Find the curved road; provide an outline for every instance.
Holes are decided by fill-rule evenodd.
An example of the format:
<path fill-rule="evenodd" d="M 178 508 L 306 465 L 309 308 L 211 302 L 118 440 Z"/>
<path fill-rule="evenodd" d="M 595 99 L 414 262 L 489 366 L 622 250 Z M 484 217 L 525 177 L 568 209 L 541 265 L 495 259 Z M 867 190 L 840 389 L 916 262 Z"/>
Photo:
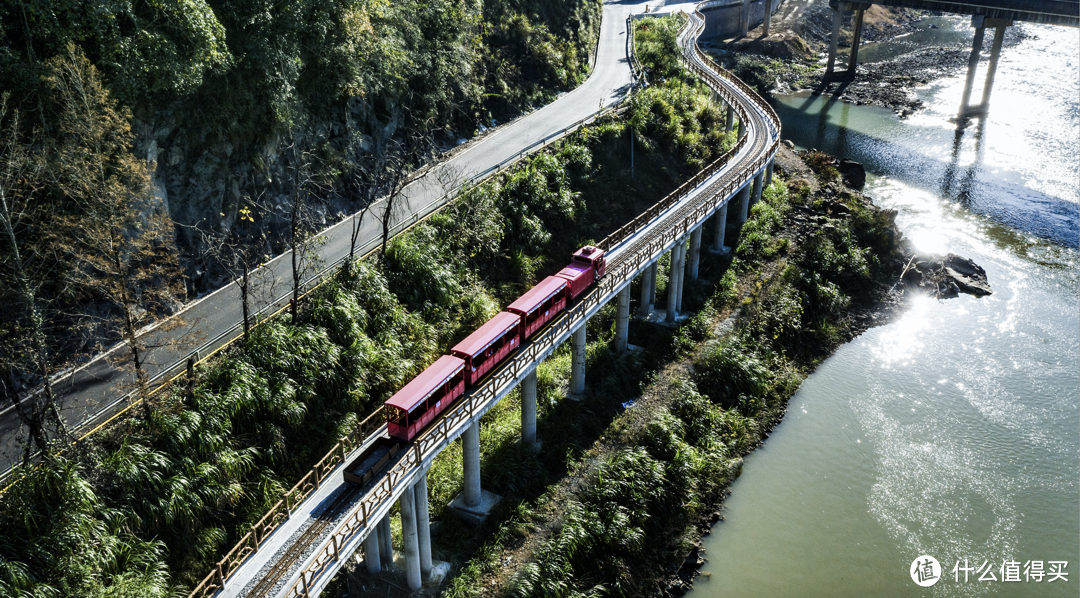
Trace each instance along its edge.
<path fill-rule="evenodd" d="M 452 186 L 486 172 L 579 121 L 589 117 L 622 99 L 630 90 L 632 77 L 626 49 L 627 40 L 626 21 L 630 14 L 643 11 L 647 0 L 605 0 L 597 54 L 592 73 L 585 83 L 546 106 L 501 127 L 431 169 L 404 188 L 394 223 L 406 224 L 416 214 L 425 214 L 442 203 L 438 201 Z M 156 385 L 181 372 L 190 353 L 201 346 L 203 357 L 240 335 L 241 308 L 237 286 L 232 283 L 187 306 L 180 314 L 186 325 L 166 333 L 146 331 L 146 368 Z M 124 396 L 131 391 L 133 376 L 124 366 L 129 362 L 123 348 L 117 345 L 59 380 L 56 387 L 61 400 L 61 412 L 70 427 L 84 431 L 122 409 L 128 403 Z M 256 275 L 258 291 L 254 293 L 252 311 L 263 308 L 270 312 L 287 303 L 291 277 L 289 252 L 269 261 Z M 20 421 L 10 406 L 0 409 L 0 471 L 5 472 L 22 454 L 17 445 Z M 352 222 L 351 217 L 321 232 L 327 241 L 319 250 L 322 265 L 334 264 L 348 255 Z M 379 217 L 363 217 L 358 251 L 360 255 L 376 246 L 382 235 Z"/>

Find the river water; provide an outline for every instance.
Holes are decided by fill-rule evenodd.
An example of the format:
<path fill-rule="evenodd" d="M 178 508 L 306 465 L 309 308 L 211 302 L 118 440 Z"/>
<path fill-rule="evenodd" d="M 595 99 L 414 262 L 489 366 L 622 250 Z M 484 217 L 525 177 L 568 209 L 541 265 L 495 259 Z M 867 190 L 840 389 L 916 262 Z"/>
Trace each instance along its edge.
<path fill-rule="evenodd" d="M 986 298 L 916 299 L 892 323 L 869 330 L 827 359 L 791 400 L 788 413 L 767 442 L 749 457 L 724 507 L 725 518 L 705 540 L 707 561 L 690 597 L 979 596 L 1078 596 L 1080 587 L 1080 279 L 1078 274 L 1080 143 L 1080 37 L 1074 29 L 1021 25 L 1031 37 L 1003 52 L 988 118 L 959 132 L 950 119 L 957 109 L 964 79 L 956 77 L 935 82 L 918 92 L 928 107 L 902 121 L 888 111 L 803 94 L 776 100 L 787 140 L 862 162 L 871 174 L 866 191 L 881 205 L 898 210 L 898 225 L 920 250 L 969 256 L 986 269 L 994 294 Z M 920 555 L 933 555 L 944 569 L 940 581 L 928 589 L 915 585 L 908 569 Z M 1025 581 L 1025 564 L 1066 560 L 1067 581 Z M 1001 566 L 1016 562 L 1021 582 L 1004 582 Z M 867 54 L 888 56 L 894 47 L 867 48 Z M 963 43 L 964 27 L 943 27 Z M 981 97 L 981 75 L 973 97 Z"/>

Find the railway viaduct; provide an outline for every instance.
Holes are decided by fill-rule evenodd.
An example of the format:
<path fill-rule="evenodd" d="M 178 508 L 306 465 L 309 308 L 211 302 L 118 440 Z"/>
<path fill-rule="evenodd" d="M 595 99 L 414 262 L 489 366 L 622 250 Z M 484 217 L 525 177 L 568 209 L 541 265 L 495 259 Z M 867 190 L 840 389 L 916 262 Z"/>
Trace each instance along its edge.
<path fill-rule="evenodd" d="M 696 278 L 704 236 L 713 249 L 723 253 L 729 217 L 735 227 L 745 222 L 750 208 L 771 180 L 773 160 L 780 140 L 780 121 L 769 105 L 747 86 L 712 62 L 697 47 L 696 41 L 706 24 L 700 12 L 694 13 L 679 36 L 684 63 L 712 89 L 712 97 L 727 109 L 727 130 L 738 127 L 736 146 L 664 199 L 600 243 L 608 255 L 607 275 L 468 393 L 393 459 L 380 476 L 361 487 L 344 483 L 342 468 L 387 433 L 381 410 L 361 422 L 226 555 L 192 593 L 190 598 L 270 596 L 288 598 L 318 596 L 344 562 L 362 547 L 366 569 L 374 573 L 393 562 L 389 519 L 392 506 L 398 503 L 405 549 L 402 555 L 407 586 L 414 591 L 429 579 L 433 572 L 428 514 L 427 471 L 438 454 L 456 440 L 462 439 L 464 490 L 454 501 L 461 515 L 478 518 L 499 498 L 480 487 L 479 419 L 520 384 L 522 391 L 522 442 L 536 447 L 536 372 L 538 365 L 566 340 L 572 341 L 571 395 L 580 395 L 585 389 L 585 334 L 587 321 L 612 299 L 617 302 L 616 350 L 627 350 L 631 281 L 642 276 L 641 316 L 650 316 L 656 296 L 656 266 L 662 255 L 671 255 L 665 321 L 678 320 L 684 280 Z"/>
<path fill-rule="evenodd" d="M 878 0 L 870 2 L 829 1 L 834 14 L 826 73 L 827 78 L 853 78 L 855 73 L 865 10 L 874 4 L 970 15 L 975 32 L 961 104 L 957 115 L 961 118 L 986 114 L 989 102 L 1006 27 L 1019 21 L 1080 27 L 1080 0 L 983 0 L 978 2 L 945 0 Z M 854 28 L 847 69 L 842 74 L 834 71 L 841 24 L 844 13 L 854 11 Z M 986 28 L 995 30 L 980 103 L 972 106 L 970 102 Z"/>

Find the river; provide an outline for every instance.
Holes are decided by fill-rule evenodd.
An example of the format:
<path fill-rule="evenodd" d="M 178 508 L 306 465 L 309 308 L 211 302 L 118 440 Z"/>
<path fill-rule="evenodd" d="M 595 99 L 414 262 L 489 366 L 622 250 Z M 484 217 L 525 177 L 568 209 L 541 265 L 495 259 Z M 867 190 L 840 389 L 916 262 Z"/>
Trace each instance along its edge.
<path fill-rule="evenodd" d="M 1077 596 L 1080 590 L 1080 280 L 1078 273 L 1080 145 L 1080 37 L 1074 29 L 1024 25 L 1027 38 L 1003 52 L 988 118 L 960 130 L 950 120 L 958 108 L 963 82 L 960 76 L 937 81 L 918 91 L 927 106 L 903 121 L 889 111 L 802 94 L 778 98 L 774 104 L 783 122 L 785 140 L 863 162 L 870 174 L 866 191 L 880 205 L 898 210 L 897 224 L 921 251 L 969 256 L 986 269 L 994 294 L 985 298 L 912 299 L 902 315 L 843 346 L 808 378 L 790 402 L 787 415 L 764 445 L 747 458 L 742 474 L 733 484 L 720 521 L 704 541 L 707 559 L 690 598 L 882 596 Z M 935 556 L 943 568 L 939 582 L 923 589 L 910 578 L 911 561 L 923 555 Z M 1066 561 L 1067 580 L 1034 581 L 1038 561 L 1049 572 L 1052 561 Z M 970 28 L 954 18 L 944 32 L 970 44 Z M 895 54 L 895 44 L 867 47 L 864 56 Z M 973 97 L 981 97 L 982 70 Z"/>

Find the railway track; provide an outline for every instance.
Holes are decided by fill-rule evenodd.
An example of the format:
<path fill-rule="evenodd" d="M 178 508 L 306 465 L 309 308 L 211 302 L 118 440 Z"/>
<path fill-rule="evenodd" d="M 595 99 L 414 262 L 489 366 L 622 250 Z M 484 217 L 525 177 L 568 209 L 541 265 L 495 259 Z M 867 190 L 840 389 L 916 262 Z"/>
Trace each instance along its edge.
<path fill-rule="evenodd" d="M 228 596 L 280 596 L 284 598 L 304 598 L 318 595 L 342 561 L 341 554 L 351 554 L 377 521 L 388 514 L 390 507 L 430 458 L 459 436 L 466 425 L 480 417 L 535 365 L 569 337 L 574 327 L 595 313 L 602 304 L 613 299 L 617 289 L 704 222 L 704 218 L 762 171 L 779 143 L 779 120 L 771 108 L 753 90 L 716 65 L 696 48 L 696 40 L 704 24 L 700 13 L 692 15 L 678 42 L 687 66 L 729 104 L 736 107 L 747 133 L 730 153 L 698 176 L 610 238 L 608 272 L 601 284 L 578 298 L 565 315 L 551 321 L 512 357 L 484 377 L 473 391 L 456 402 L 403 452 L 398 462 L 367 490 L 328 538 L 319 539 L 347 499 L 339 497 L 299 536 L 252 590 L 242 593 L 223 592 Z M 272 591 L 301 558 L 305 560 L 298 578 L 290 587 Z M 225 581 L 238 562 L 223 560 L 219 567 L 217 588 L 225 589 Z M 205 587 L 192 593 L 192 598 L 207 598 L 212 586 L 204 582 Z M 308 546 L 323 546 L 314 554 L 303 556 Z M 356 495 L 355 487 L 342 495 Z M 706 188 L 699 185 L 708 179 Z"/>
<path fill-rule="evenodd" d="M 331 503 L 301 534 L 295 541 L 291 543 L 284 553 L 246 595 L 247 598 L 266 598 L 280 580 L 293 566 L 306 549 L 319 539 L 323 532 L 337 516 L 346 505 L 350 504 L 360 490 L 359 486 L 352 484 L 348 484 L 344 492 L 340 493 Z"/>

